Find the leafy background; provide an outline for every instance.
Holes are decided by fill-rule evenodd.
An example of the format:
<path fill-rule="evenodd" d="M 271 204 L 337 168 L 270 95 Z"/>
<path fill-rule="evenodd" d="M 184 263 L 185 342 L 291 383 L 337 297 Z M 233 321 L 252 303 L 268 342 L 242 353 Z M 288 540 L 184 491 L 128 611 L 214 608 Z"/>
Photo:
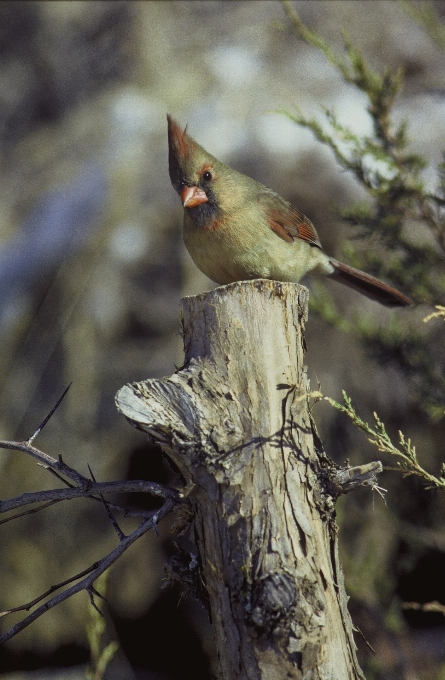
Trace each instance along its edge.
<path fill-rule="evenodd" d="M 375 232 L 358 241 L 350 206 L 375 201 L 310 130 L 273 111 L 280 110 L 324 121 L 323 106 L 335 111 L 337 123 L 351 130 L 358 139 L 373 132 L 365 94 L 348 83 L 320 50 L 300 38 L 279 2 L 5 2 L 0 4 L 0 331 L 0 438 L 24 439 L 32 433 L 69 382 L 74 382 L 64 402 L 38 439 L 38 446 L 87 474 L 88 463 L 99 481 L 129 476 L 168 481 L 172 478 L 159 453 L 114 410 L 114 394 L 125 382 L 170 374 L 183 358 L 179 330 L 179 299 L 214 285 L 195 269 L 181 243 L 181 207 L 168 179 L 165 114 L 170 111 L 212 154 L 278 191 L 312 219 L 326 250 L 341 259 L 363 262 L 369 270 L 384 267 L 389 281 L 403 281 L 417 291 L 414 309 L 389 311 L 336 284 L 308 281 L 314 301 L 307 327 L 307 364 L 312 386 L 339 401 L 344 388 L 363 419 L 371 421 L 376 410 L 393 437 L 399 429 L 416 443 L 423 466 L 438 475 L 443 458 L 443 324 L 439 318 L 425 325 L 422 320 L 442 300 L 444 269 L 436 249 L 434 294 L 422 295 L 418 284 L 429 265 L 419 247 L 436 248 L 425 222 L 412 216 L 403 221 L 403 238 L 417 245 L 417 260 L 398 273 L 396 255 Z M 385 471 L 379 482 L 387 489 L 386 502 L 369 492 L 356 493 L 338 502 L 342 556 L 353 619 L 377 652 L 374 656 L 358 636 L 359 658 L 367 678 L 438 680 L 445 677 L 445 620 L 442 614 L 402 610 L 402 601 L 445 601 L 445 505 L 442 491 L 427 491 L 420 480 Z M 425 191 L 434 191 L 445 144 L 443 51 L 440 41 L 445 3 L 347 2 L 293 2 L 303 22 L 321 35 L 336 53 L 344 55 L 343 29 L 375 71 L 404 69 L 404 86 L 391 111 L 396 125 L 408 119 L 409 150 L 426 158 Z M 146 535 L 113 569 L 108 582 L 109 632 L 121 645 L 109 669 L 109 678 L 210 679 L 215 662 L 209 625 L 202 607 L 174 589 L 162 589 L 162 561 L 175 551 L 166 521 L 158 537 Z M 93 562 L 113 545 L 114 535 L 104 512 L 85 501 L 74 501 L 2 526 L 0 609 L 20 604 Z M 87 597 L 79 596 L 50 612 L 0 650 L 1 673 L 83 664 L 87 659 Z M 344 415 L 322 401 L 313 411 L 326 450 L 336 461 L 358 464 L 381 457 L 386 465 L 395 463 L 377 452 Z M 5 498 L 54 484 L 48 474 L 18 453 L 1 452 L 0 494 Z M 413 8 L 434 12 L 429 32 L 413 13 Z M 127 500 L 149 508 L 150 499 Z"/>

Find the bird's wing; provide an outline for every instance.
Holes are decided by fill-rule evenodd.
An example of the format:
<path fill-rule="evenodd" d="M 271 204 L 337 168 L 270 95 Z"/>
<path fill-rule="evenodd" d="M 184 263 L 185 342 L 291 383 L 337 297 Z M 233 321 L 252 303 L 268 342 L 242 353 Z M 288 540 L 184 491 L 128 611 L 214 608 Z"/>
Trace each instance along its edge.
<path fill-rule="evenodd" d="M 317 233 L 311 221 L 302 213 L 272 191 L 265 191 L 260 193 L 259 197 L 259 201 L 265 212 L 268 225 L 279 237 L 286 241 L 291 242 L 297 238 L 301 239 L 314 246 L 322 247 Z"/>

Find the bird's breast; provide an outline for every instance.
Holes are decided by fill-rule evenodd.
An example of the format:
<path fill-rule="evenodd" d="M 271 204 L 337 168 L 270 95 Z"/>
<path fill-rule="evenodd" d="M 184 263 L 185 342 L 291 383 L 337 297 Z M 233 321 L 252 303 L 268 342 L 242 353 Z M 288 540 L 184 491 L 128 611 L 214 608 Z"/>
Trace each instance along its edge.
<path fill-rule="evenodd" d="M 264 278 L 282 281 L 297 282 L 309 271 L 316 269 L 326 256 L 319 248 L 311 246 L 300 239 L 289 242 L 283 240 L 272 231 L 261 214 L 230 216 L 219 217 L 202 226 L 191 220 L 186 214 L 184 224 L 184 242 L 193 260 L 199 269 L 212 280 L 220 284 L 227 284 L 237 281 L 258 278 Z"/>

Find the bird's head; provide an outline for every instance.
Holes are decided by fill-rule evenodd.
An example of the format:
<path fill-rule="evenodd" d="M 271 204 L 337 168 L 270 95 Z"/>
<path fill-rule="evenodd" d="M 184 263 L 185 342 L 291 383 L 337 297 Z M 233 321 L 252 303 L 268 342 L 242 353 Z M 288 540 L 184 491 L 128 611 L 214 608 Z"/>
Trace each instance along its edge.
<path fill-rule="evenodd" d="M 187 132 L 187 128 L 183 129 L 167 114 L 168 126 L 169 160 L 169 171 L 171 182 L 181 199 L 184 208 L 194 222 L 204 225 L 221 217 L 232 209 L 240 193 L 240 181 L 241 175 L 219 161 L 196 142 Z"/>

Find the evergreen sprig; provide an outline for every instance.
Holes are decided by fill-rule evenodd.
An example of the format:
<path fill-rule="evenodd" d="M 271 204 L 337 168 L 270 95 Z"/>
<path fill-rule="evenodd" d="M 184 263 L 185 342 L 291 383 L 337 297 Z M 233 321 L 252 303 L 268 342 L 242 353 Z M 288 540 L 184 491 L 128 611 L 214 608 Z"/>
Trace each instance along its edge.
<path fill-rule="evenodd" d="M 427 192 L 422 175 L 428 161 L 409 149 L 408 122 L 395 123 L 393 113 L 394 104 L 404 85 L 403 69 L 384 68 L 381 73 L 371 67 L 358 47 L 343 32 L 344 54 L 338 54 L 314 31 L 306 27 L 288 0 L 283 0 L 283 6 L 295 30 L 307 43 L 320 50 L 341 75 L 344 81 L 364 94 L 367 100 L 366 107 L 372 123 L 372 134 L 360 135 L 341 123 L 333 110 L 323 109 L 321 119 L 305 116 L 299 109 L 279 111 L 296 124 L 311 130 L 316 139 L 330 148 L 340 166 L 350 172 L 366 192 L 367 199 L 336 209 L 341 218 L 354 229 L 353 239 L 372 239 L 372 246 L 358 252 L 350 238 L 344 248 L 348 260 L 355 266 L 381 278 L 389 280 L 419 303 L 434 305 L 445 300 L 445 160 L 437 167 L 437 188 Z M 429 335 L 416 325 L 416 319 L 394 320 L 387 325 L 372 323 L 361 313 L 355 320 L 354 331 L 361 341 L 370 357 L 397 365 L 410 382 L 412 397 L 433 420 L 444 414 L 442 406 L 445 384 L 442 368 L 443 360 L 432 331 Z M 317 288 L 316 294 L 311 296 L 311 307 L 325 320 L 338 328 L 351 332 L 351 327 L 346 328 L 332 298 Z M 435 12 L 431 5 L 422 16 L 423 27 L 431 26 L 431 12 Z M 413 223 L 419 225 L 413 239 Z M 426 238 L 417 238 L 419 230 Z"/>
<path fill-rule="evenodd" d="M 404 476 L 413 475 L 418 477 L 426 484 L 426 488 L 436 488 L 445 490 L 445 464 L 442 464 L 441 472 L 439 478 L 427 472 L 420 464 L 418 460 L 415 446 L 412 444 L 410 439 L 405 437 L 401 431 L 398 432 L 399 438 L 398 446 L 394 444 L 386 430 L 385 424 L 381 420 L 375 411 L 373 414 L 375 425 L 371 426 L 360 418 L 352 404 L 351 398 L 343 391 L 342 393 L 344 402 L 341 404 L 329 397 L 324 397 L 333 407 L 347 415 L 356 426 L 368 435 L 368 440 L 381 452 L 387 453 L 399 458 L 396 468 L 385 468 L 388 469 L 395 469 L 403 472 Z"/>
<path fill-rule="evenodd" d="M 437 20 L 437 16 L 432 3 L 427 1 L 420 3 L 409 2 L 406 0 L 401 0 L 401 5 L 405 10 L 426 32 L 439 48 L 445 50 L 445 27 Z"/>

